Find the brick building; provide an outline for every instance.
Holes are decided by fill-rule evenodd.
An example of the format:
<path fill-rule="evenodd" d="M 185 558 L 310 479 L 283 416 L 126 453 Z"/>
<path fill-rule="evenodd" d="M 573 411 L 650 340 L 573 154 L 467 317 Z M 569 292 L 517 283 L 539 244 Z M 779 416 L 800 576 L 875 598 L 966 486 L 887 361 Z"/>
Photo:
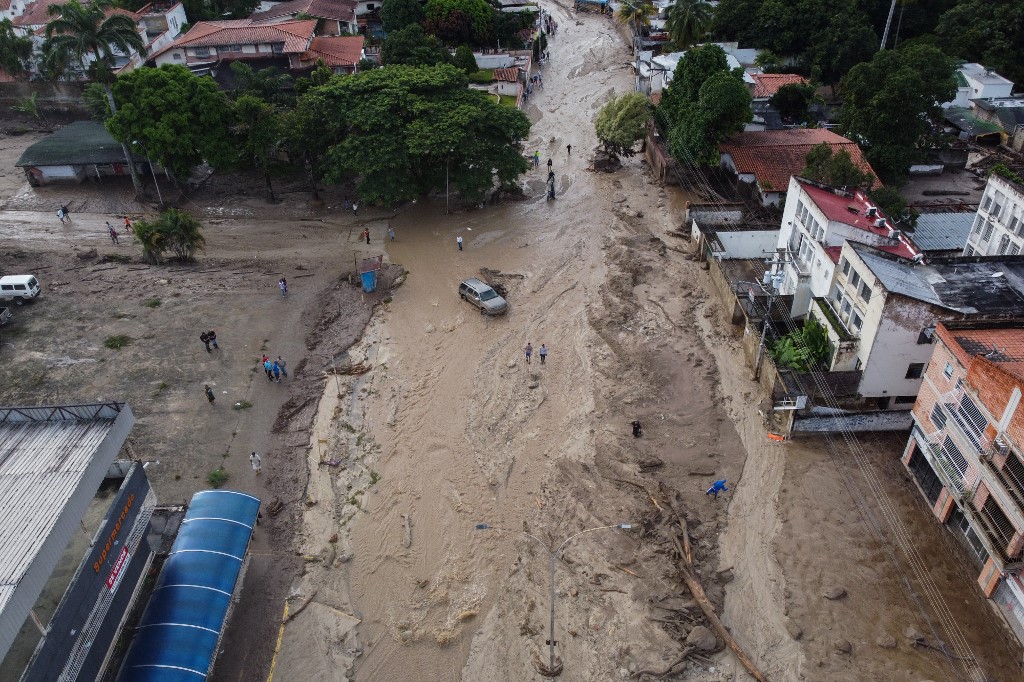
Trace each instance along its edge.
<path fill-rule="evenodd" d="M 1017 636 L 1024 643 L 1024 421 L 1024 410 L 1019 407 L 1024 386 L 1024 323 L 947 323 L 936 326 L 934 350 L 914 407 L 912 432 L 902 459 L 938 520 L 955 533 L 979 571 L 977 583 Z"/>

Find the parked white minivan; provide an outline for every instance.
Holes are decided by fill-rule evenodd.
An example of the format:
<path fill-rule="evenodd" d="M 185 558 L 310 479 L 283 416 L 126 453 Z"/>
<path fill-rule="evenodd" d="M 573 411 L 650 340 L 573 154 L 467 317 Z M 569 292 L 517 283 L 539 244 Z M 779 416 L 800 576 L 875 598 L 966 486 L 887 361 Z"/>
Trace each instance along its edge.
<path fill-rule="evenodd" d="M 17 305 L 22 305 L 25 301 L 32 300 L 38 297 L 42 291 L 38 281 L 34 275 L 9 275 L 0 277 L 0 300 L 7 301 L 13 301 Z"/>

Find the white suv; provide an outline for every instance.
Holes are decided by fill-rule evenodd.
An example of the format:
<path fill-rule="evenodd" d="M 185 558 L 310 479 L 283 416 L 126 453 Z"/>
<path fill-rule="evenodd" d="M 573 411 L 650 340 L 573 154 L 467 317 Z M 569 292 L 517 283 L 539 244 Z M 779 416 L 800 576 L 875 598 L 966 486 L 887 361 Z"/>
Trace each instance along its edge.
<path fill-rule="evenodd" d="M 14 301 L 16 305 L 21 305 L 26 301 L 37 298 L 41 292 L 41 288 L 35 276 L 31 275 L 11 275 L 0 277 L 0 300 L 9 301 Z"/>
<path fill-rule="evenodd" d="M 479 308 L 481 314 L 499 315 L 505 313 L 508 308 L 508 303 L 493 288 L 477 278 L 471 278 L 462 282 L 459 287 L 459 296 Z"/>

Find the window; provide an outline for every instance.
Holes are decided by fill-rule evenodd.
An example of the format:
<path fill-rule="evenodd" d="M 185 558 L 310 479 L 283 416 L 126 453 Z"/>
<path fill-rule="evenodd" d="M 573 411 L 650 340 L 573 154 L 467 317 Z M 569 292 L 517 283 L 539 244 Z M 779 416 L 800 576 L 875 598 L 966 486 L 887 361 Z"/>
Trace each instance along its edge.
<path fill-rule="evenodd" d="M 987 220 L 981 238 L 983 242 L 988 242 L 992 236 L 993 230 L 993 223 Z"/>
<path fill-rule="evenodd" d="M 238 44 L 233 44 L 235 45 L 231 45 L 227 46 L 227 51 L 237 53 L 242 52 L 242 46 Z"/>
<path fill-rule="evenodd" d="M 983 201 L 982 206 L 982 210 L 988 210 L 991 204 L 991 198 L 990 196 L 986 196 Z"/>
<path fill-rule="evenodd" d="M 952 363 L 947 362 L 944 369 L 943 373 L 946 378 L 949 379 L 951 378 L 954 370 L 954 367 Z"/>
<path fill-rule="evenodd" d="M 1008 225 L 1008 231 L 1015 233 L 1019 235 L 1021 230 L 1024 229 L 1024 225 L 1022 225 L 1018 216 L 1014 215 L 1010 218 Z"/>
<path fill-rule="evenodd" d="M 945 428 L 947 420 L 947 416 L 942 408 L 940 403 L 935 403 L 929 416 L 931 422 L 939 429 Z"/>
<path fill-rule="evenodd" d="M 204 58 L 210 56 L 210 49 L 207 47 L 198 47 L 194 49 L 195 56 Z"/>
<path fill-rule="evenodd" d="M 965 250 L 963 255 L 968 257 L 973 256 L 977 253 L 975 249 L 970 246 L 966 246 Z"/>
<path fill-rule="evenodd" d="M 982 224 L 983 222 L 980 214 L 975 217 L 971 230 L 970 234 L 979 234 L 981 229 Z"/>
<path fill-rule="evenodd" d="M 844 276 L 848 276 L 850 269 L 850 263 L 843 256 L 840 263 L 841 269 Z"/>
<path fill-rule="evenodd" d="M 840 302 L 842 299 L 842 294 L 839 285 L 835 285 L 833 292 L 832 297 L 836 302 Z"/>
<path fill-rule="evenodd" d="M 921 378 L 924 368 L 924 363 L 911 363 L 908 367 L 905 377 L 907 379 L 916 379 Z"/>
<path fill-rule="evenodd" d="M 806 210 L 806 208 L 802 201 L 798 199 L 795 213 L 796 217 L 802 221 Z"/>
<path fill-rule="evenodd" d="M 850 278 L 850 282 L 854 289 L 858 287 L 861 281 L 860 275 L 854 270 Z"/>
<path fill-rule="evenodd" d="M 840 311 L 840 316 L 844 322 L 848 321 L 852 308 L 848 300 L 843 300 Z"/>
<path fill-rule="evenodd" d="M 281 53 L 283 53 L 283 43 L 274 43 L 272 46 L 272 52 L 280 54 Z"/>
<path fill-rule="evenodd" d="M 375 9 L 375 4 L 373 3 L 368 3 L 367 6 L 366 5 L 368 11 L 371 11 Z"/>
<path fill-rule="evenodd" d="M 176 60 L 181 60 L 181 54 L 176 52 L 176 53 L 173 54 L 173 59 Z"/>
<path fill-rule="evenodd" d="M 1021 247 L 1017 243 L 1012 243 L 1008 251 L 1008 255 L 1019 255 Z"/>
<path fill-rule="evenodd" d="M 897 396 L 894 401 L 894 405 L 903 405 L 914 404 L 916 401 L 917 395 L 906 395 L 904 396 Z"/>
<path fill-rule="evenodd" d="M 1009 236 L 1004 234 L 1000 239 L 999 244 L 997 251 L 997 255 L 1005 255 L 1009 249 L 1010 244 L 1010 240 Z"/>
<path fill-rule="evenodd" d="M 863 320 L 858 313 L 854 312 L 852 316 L 851 324 L 853 328 L 856 332 L 860 332 L 862 328 L 863 324 Z"/>
<path fill-rule="evenodd" d="M 860 289 L 859 295 L 862 300 L 866 303 L 870 301 L 871 297 L 871 288 L 866 284 L 868 283 L 863 283 Z"/>
<path fill-rule="evenodd" d="M 922 330 L 917 340 L 917 345 L 929 344 L 933 343 L 934 339 L 935 326 L 930 326 L 932 327 L 927 327 Z"/>

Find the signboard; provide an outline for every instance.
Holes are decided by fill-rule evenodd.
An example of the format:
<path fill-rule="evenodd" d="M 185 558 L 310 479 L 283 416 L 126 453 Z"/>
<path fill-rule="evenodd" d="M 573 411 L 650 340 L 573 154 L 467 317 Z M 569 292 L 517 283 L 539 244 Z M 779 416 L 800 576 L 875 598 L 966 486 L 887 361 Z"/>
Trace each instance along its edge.
<path fill-rule="evenodd" d="M 107 588 L 111 591 L 115 591 L 123 575 L 123 570 L 131 554 L 127 545 L 122 548 L 106 581 Z"/>

